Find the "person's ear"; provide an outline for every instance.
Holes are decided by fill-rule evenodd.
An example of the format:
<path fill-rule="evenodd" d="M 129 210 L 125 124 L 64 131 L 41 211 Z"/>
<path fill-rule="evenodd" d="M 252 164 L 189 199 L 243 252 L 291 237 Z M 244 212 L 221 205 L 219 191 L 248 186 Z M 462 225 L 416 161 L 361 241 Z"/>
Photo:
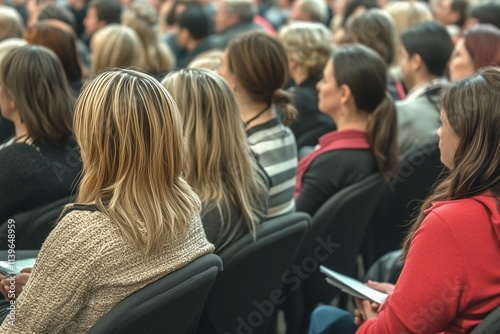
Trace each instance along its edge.
<path fill-rule="evenodd" d="M 344 84 L 339 88 L 340 90 L 340 101 L 342 105 L 346 105 L 351 99 L 352 97 L 352 93 L 350 87 Z"/>
<path fill-rule="evenodd" d="M 412 72 L 416 72 L 420 70 L 424 64 L 424 63 L 420 55 L 418 54 L 414 54 L 410 57 L 410 61 L 409 61 L 411 68 L 414 71 Z"/>

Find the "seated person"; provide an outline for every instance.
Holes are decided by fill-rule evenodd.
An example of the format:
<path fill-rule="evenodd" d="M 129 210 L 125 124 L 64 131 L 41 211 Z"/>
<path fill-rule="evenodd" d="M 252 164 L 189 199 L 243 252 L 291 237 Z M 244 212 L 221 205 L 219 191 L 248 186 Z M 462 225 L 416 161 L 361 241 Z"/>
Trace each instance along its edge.
<path fill-rule="evenodd" d="M 398 125 L 398 138 L 400 153 L 404 154 L 422 145 L 433 138 L 440 125 L 439 117 L 441 90 L 448 84 L 448 80 L 443 76 L 453 49 L 452 41 L 444 26 L 434 22 L 429 22 L 411 27 L 402 34 L 399 60 L 403 75 L 403 80 L 409 91 L 406 100 L 396 102 Z"/>
<path fill-rule="evenodd" d="M 490 93 L 500 91 L 500 67 L 488 67 L 481 70 L 470 78 L 459 82 L 444 93 L 441 115 L 442 125 L 438 131 L 441 161 L 450 171 L 446 178 L 438 184 L 432 195 L 425 200 L 403 246 L 404 266 L 396 285 L 385 283 L 369 282 L 368 285 L 389 295 L 382 305 L 356 299 L 357 309 L 355 318 L 345 311 L 326 306 L 315 310 L 311 322 L 310 333 L 469 333 L 491 312 L 500 306 L 500 267 L 492 264 L 500 263 L 500 166 L 497 161 L 500 154 L 500 95 Z"/>
<path fill-rule="evenodd" d="M 2 61 L 0 69 L 0 104 L 2 115 L 8 120 L 14 123 L 16 135 L 6 141 L 0 150 L 0 223 L 4 222 L 15 214 L 29 210 L 74 194 L 81 169 L 80 155 L 73 137 L 72 125 L 74 102 L 73 92 L 66 79 L 64 70 L 58 58 L 51 50 L 40 46 L 28 45 L 12 49 Z"/>
<path fill-rule="evenodd" d="M 216 74 L 207 70 L 189 69 L 169 74 L 162 82 L 176 101 L 182 114 L 185 134 L 189 141 L 186 150 L 186 157 L 183 175 L 200 197 L 202 204 L 202 221 L 208 240 L 214 244 L 217 252 L 219 252 L 247 233 L 255 233 L 259 224 L 265 219 L 269 195 L 265 180 L 258 174 L 259 168 L 254 160 L 246 139 L 234 94 L 225 81 Z"/>
<path fill-rule="evenodd" d="M 287 126 L 296 118 L 296 110 L 291 103 L 291 94 L 283 89 L 287 79 L 288 65 L 286 53 L 281 43 L 277 39 L 266 33 L 260 32 L 250 32 L 230 43 L 223 57 L 219 73 L 229 84 L 236 96 L 244 126 L 252 152 L 255 154 L 258 163 L 264 170 L 270 183 L 270 201 L 267 218 L 275 217 L 295 211 L 295 204 L 293 198 L 293 192 L 295 187 L 297 163 L 297 150 L 295 138 L 291 130 Z"/>
<path fill-rule="evenodd" d="M 298 112 L 297 118 L 290 127 L 296 138 L 299 152 L 303 146 L 316 146 L 321 135 L 335 130 L 335 125 L 330 117 L 320 112 L 318 108 L 318 91 L 316 86 L 322 76 L 323 70 L 332 52 L 331 38 L 330 33 L 323 24 L 317 23 L 296 22 L 282 28 L 280 32 L 280 38 L 287 53 L 290 74 L 292 78 L 293 84 L 289 89 L 293 96 L 293 102 Z"/>
<path fill-rule="evenodd" d="M 325 68 L 322 80 L 318 83 L 319 97 L 319 109 L 332 118 L 337 125 L 337 130 L 322 136 L 316 149 L 300 160 L 299 164 L 295 194 L 297 210 L 306 212 L 313 216 L 322 205 L 338 191 L 362 180 L 374 173 L 393 173 L 397 168 L 397 126 L 395 106 L 386 89 L 386 66 L 381 57 L 374 51 L 360 44 L 356 44 L 336 49 Z M 356 62 L 356 66 L 349 65 Z"/>
<path fill-rule="evenodd" d="M 74 122 L 76 139 L 81 149 L 84 172 L 76 204 L 69 205 L 63 213 L 54 229 L 43 245 L 27 283 L 15 302 L 15 322 L 9 314 L 1 324 L 0 333 L 85 333 L 106 313 L 118 303 L 136 291 L 213 250 L 213 246 L 207 241 L 199 215 L 201 207 L 198 197 L 182 177 L 184 142 L 181 117 L 178 108 L 164 87 L 151 76 L 130 70 L 114 70 L 106 72 L 86 83 L 77 102 Z"/>

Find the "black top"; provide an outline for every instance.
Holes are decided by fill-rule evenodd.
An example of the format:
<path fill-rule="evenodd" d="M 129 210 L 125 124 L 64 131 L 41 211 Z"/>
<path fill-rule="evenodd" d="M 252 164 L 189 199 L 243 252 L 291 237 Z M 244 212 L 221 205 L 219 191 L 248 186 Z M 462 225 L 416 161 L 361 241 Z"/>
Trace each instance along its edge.
<path fill-rule="evenodd" d="M 293 95 L 293 103 L 298 111 L 298 115 L 297 119 L 290 127 L 296 138 L 298 149 L 304 146 L 317 146 L 319 137 L 329 132 L 336 130 L 336 127 L 332 119 L 327 115 L 322 113 L 318 108 L 318 91 L 316 88 L 319 79 L 314 77 L 309 77 L 299 85 L 290 87 L 289 90 Z"/>
<path fill-rule="evenodd" d="M 347 150 L 338 150 L 327 152 L 318 156 L 312 163 L 304 174 L 302 186 L 299 197 L 296 200 L 296 205 L 297 211 L 306 212 L 313 216 L 325 202 L 339 191 L 351 185 L 360 181 L 378 171 L 377 165 L 372 153 L 369 149 L 349 149 Z"/>
<path fill-rule="evenodd" d="M 56 147 L 48 145 L 37 147 L 23 143 L 14 143 L 0 150 L 0 222 L 4 222 L 15 214 L 30 210 L 76 193 L 77 179 L 81 172 L 82 168 L 80 157 L 75 141 L 71 139 L 62 147 Z"/>

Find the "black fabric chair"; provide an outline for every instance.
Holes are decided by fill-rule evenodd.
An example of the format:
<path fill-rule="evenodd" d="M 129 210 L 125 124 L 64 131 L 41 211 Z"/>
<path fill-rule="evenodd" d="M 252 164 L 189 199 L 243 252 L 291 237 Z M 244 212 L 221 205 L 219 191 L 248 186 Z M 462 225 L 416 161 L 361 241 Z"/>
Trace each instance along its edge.
<path fill-rule="evenodd" d="M 352 276 L 356 273 L 357 258 L 360 253 L 362 243 L 371 221 L 374 209 L 378 202 L 383 189 L 384 178 L 381 174 L 376 173 L 361 181 L 342 190 L 330 198 L 317 212 L 313 217 L 311 227 L 308 231 L 294 266 L 302 268 L 302 274 L 297 273 L 297 277 L 301 283 L 301 288 L 287 292 L 287 303 L 284 307 L 287 324 L 287 333 L 303 333 L 307 332 L 310 314 L 318 303 L 329 303 L 338 294 L 338 290 L 328 285 L 325 281 L 325 276 L 319 272 L 319 265 L 323 265 L 346 275 Z"/>
<path fill-rule="evenodd" d="M 266 333 L 269 329 L 275 314 L 284 297 L 282 289 L 287 270 L 294 260 L 300 243 L 310 222 L 310 215 L 303 213 L 291 213 L 262 223 L 258 228 L 256 241 L 250 234 L 243 237 L 219 254 L 224 264 L 224 271 L 219 275 L 207 300 L 200 323 L 198 334 L 221 333 L 250 333 L 257 334 Z"/>
<path fill-rule="evenodd" d="M 16 214 L 12 218 L 15 222 L 15 243 L 16 249 L 30 250 L 35 249 L 40 249 L 43 243 L 54 227 L 54 223 L 58 218 L 62 211 L 65 205 L 71 202 L 71 197 L 65 197 L 58 200 L 25 212 Z M 8 220 L 0 226 L 0 250 L 4 250 L 8 249 Z"/>
<path fill-rule="evenodd" d="M 365 256 L 365 265 L 367 269 L 374 261 L 390 251 L 400 249 L 403 240 L 409 228 L 408 225 L 418 212 L 422 201 L 431 193 L 433 186 L 440 178 L 444 167 L 440 160 L 440 153 L 438 145 L 439 140 L 436 136 L 428 143 L 410 152 L 402 158 L 398 174 L 390 179 L 385 183 L 381 199 L 375 211 L 373 222 L 370 232 L 371 249 L 367 249 L 367 255 L 371 253 L 371 257 Z"/>
<path fill-rule="evenodd" d="M 185 334 L 194 333 L 205 301 L 218 273 L 222 268 L 222 261 L 216 254 L 207 254 L 195 260 L 184 267 L 179 269 L 152 283 L 123 300 L 102 317 L 87 333 L 89 334 L 136 333 L 161 334 L 168 333 Z"/>
<path fill-rule="evenodd" d="M 474 328 L 470 334 L 485 334 L 500 333 L 500 307 L 497 307 L 494 311 L 489 314 L 476 328 Z"/>
<path fill-rule="evenodd" d="M 402 249 L 393 251 L 386 254 L 377 260 L 369 269 L 366 273 L 363 281 L 365 282 L 369 280 L 381 282 L 387 282 L 395 285 L 399 277 L 403 268 L 402 257 Z"/>

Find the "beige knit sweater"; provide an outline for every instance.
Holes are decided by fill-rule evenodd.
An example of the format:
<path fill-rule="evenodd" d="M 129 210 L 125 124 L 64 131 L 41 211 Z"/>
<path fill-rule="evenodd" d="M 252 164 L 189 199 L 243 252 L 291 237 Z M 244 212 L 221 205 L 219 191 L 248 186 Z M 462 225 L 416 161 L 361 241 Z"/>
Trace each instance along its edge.
<path fill-rule="evenodd" d="M 194 217 L 188 233 L 185 237 L 167 242 L 163 251 L 153 256 L 144 256 L 121 237 L 116 226 L 101 212 L 79 211 L 71 211 L 61 220 L 46 240 L 39 254 L 30 278 L 18 299 L 15 306 L 15 324 L 11 324 L 11 318 L 7 317 L 0 328 L 0 333 L 24 333 L 28 334 L 45 333 L 84 333 L 103 315 L 124 298 L 168 273 L 174 271 L 202 255 L 213 251 L 213 247 L 207 240 L 199 216 Z"/>

